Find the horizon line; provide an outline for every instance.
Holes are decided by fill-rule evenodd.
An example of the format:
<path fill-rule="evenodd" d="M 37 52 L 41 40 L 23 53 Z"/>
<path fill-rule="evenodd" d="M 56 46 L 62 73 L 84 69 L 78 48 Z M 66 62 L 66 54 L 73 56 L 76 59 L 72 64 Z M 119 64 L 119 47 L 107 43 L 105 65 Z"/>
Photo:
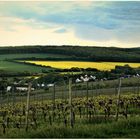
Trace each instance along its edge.
<path fill-rule="evenodd" d="M 68 45 L 64 44 L 64 45 L 7 45 L 1 46 L 0 44 L 0 48 L 2 48 L 6 47 L 4 48 L 9 47 L 24 47 L 37 46 L 43 46 L 41 47 L 49 46 L 53 46 L 57 47 L 58 46 L 58 47 L 65 46 L 71 47 L 73 46 L 77 47 L 75 46 L 80 47 L 95 47 L 108 48 L 114 48 L 127 49 L 131 49 L 140 48 L 140 47 L 136 46 L 138 47 L 125 47 L 111 46 L 96 46 L 92 45 L 94 46 L 89 45 L 85 46 L 87 45 Z"/>

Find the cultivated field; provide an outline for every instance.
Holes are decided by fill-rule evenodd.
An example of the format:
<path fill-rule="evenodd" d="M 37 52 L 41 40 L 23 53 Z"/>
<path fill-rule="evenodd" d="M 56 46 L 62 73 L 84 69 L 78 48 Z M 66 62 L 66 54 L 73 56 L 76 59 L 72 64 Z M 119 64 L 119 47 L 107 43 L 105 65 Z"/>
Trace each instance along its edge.
<path fill-rule="evenodd" d="M 99 70 L 109 70 L 114 69 L 116 65 L 121 66 L 123 66 L 127 64 L 131 67 L 135 68 L 140 67 L 140 63 L 132 63 L 116 62 L 90 62 L 74 61 L 25 61 L 25 62 L 37 64 L 37 65 L 50 66 L 55 68 L 59 68 L 63 69 L 67 68 L 69 69 L 73 67 L 84 68 L 95 68 Z"/>
<path fill-rule="evenodd" d="M 22 59 L 27 58 L 49 58 L 47 57 L 52 58 L 61 58 L 65 57 L 64 55 L 50 54 L 33 54 L 29 53 L 27 54 L 0 54 L 0 70 L 3 70 L 9 72 L 25 72 L 27 71 L 32 72 L 36 73 L 34 72 L 41 73 L 43 69 L 44 70 L 48 70 L 48 68 L 44 68 L 37 66 L 32 66 L 20 63 L 21 64 L 17 63 L 6 61 L 7 59 L 11 59 L 9 60 L 24 58 Z"/>

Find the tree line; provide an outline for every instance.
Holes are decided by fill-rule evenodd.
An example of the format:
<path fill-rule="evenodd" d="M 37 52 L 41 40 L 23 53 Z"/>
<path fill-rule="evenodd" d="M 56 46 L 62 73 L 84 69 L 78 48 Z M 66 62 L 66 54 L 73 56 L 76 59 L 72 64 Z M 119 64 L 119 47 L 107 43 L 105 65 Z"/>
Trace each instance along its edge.
<path fill-rule="evenodd" d="M 37 45 L 39 46 L 26 46 L 4 47 L 0 47 L 0 54 L 18 54 L 39 53 L 52 54 L 56 54 L 65 55 L 68 60 L 67 56 L 69 56 L 69 60 L 75 60 L 100 61 L 120 62 L 140 62 L 140 48 L 124 48 L 106 47 L 95 47 L 97 46 L 92 47 L 84 46 L 85 47 L 79 46 L 43 46 Z M 31 58 L 34 59 L 36 58 Z"/>

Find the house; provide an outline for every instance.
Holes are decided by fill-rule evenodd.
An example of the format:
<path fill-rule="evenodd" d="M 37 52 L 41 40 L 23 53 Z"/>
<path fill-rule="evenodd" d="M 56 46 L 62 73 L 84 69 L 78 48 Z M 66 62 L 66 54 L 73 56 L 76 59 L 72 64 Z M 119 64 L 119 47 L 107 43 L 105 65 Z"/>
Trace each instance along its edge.
<path fill-rule="evenodd" d="M 22 92 L 28 91 L 28 87 L 16 87 L 16 90 L 19 91 L 24 91 Z M 32 88 L 31 87 L 31 91 L 34 91 L 36 89 Z"/>
<path fill-rule="evenodd" d="M 13 86 L 7 86 L 7 87 L 6 91 L 9 92 L 11 91 L 12 87 Z"/>
<path fill-rule="evenodd" d="M 82 82 L 82 79 L 81 81 L 78 77 L 76 80 L 76 83 L 78 83 Z"/>
<path fill-rule="evenodd" d="M 16 91 L 20 91 L 24 92 L 28 91 L 28 87 L 22 86 L 16 86 L 15 89 Z M 7 86 L 6 92 L 7 90 L 7 92 L 11 92 L 12 88 L 12 86 Z M 31 87 L 31 91 L 34 91 L 36 89 L 32 88 Z"/>
<path fill-rule="evenodd" d="M 47 87 L 53 87 L 55 85 L 53 84 L 47 84 Z"/>

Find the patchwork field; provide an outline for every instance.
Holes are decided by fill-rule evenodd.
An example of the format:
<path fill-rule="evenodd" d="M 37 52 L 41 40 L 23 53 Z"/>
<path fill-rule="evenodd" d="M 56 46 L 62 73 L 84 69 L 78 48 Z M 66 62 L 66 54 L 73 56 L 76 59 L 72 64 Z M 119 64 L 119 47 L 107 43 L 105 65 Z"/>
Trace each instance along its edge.
<path fill-rule="evenodd" d="M 55 68 L 59 68 L 63 69 L 68 68 L 68 69 L 73 67 L 86 68 L 95 68 L 99 70 L 109 70 L 114 69 L 116 65 L 123 66 L 127 64 L 132 67 L 135 68 L 140 67 L 140 63 L 131 63 L 115 62 L 90 62 L 74 61 L 26 61 L 24 62 L 33 63 L 37 65 L 50 66 Z"/>
<path fill-rule="evenodd" d="M 26 54 L 0 54 L 0 70 L 3 70 L 9 72 L 24 72 L 26 71 L 35 72 L 39 73 L 43 71 L 41 70 L 48 70 L 48 68 L 44 68 L 37 66 L 32 66 L 24 64 L 20 63 L 22 64 L 11 62 L 5 60 L 9 59 L 11 60 L 15 59 L 19 59 L 24 58 L 22 59 L 31 58 L 39 58 L 37 59 L 46 58 L 62 58 L 66 57 L 64 55 L 50 54 L 33 54 L 30 53 Z"/>
<path fill-rule="evenodd" d="M 42 68 L 37 66 L 31 66 L 24 64 L 20 64 L 12 62 L 4 61 L 0 61 L 0 70 L 3 70 L 9 72 L 27 72 L 25 71 L 34 72 L 41 72 Z"/>
<path fill-rule="evenodd" d="M 26 54 L 27 53 L 23 54 L 18 53 L 20 54 L 0 54 L 0 60 L 11 59 L 26 58 L 63 58 L 67 57 L 64 55 L 54 54 L 40 53 L 28 53 Z"/>

